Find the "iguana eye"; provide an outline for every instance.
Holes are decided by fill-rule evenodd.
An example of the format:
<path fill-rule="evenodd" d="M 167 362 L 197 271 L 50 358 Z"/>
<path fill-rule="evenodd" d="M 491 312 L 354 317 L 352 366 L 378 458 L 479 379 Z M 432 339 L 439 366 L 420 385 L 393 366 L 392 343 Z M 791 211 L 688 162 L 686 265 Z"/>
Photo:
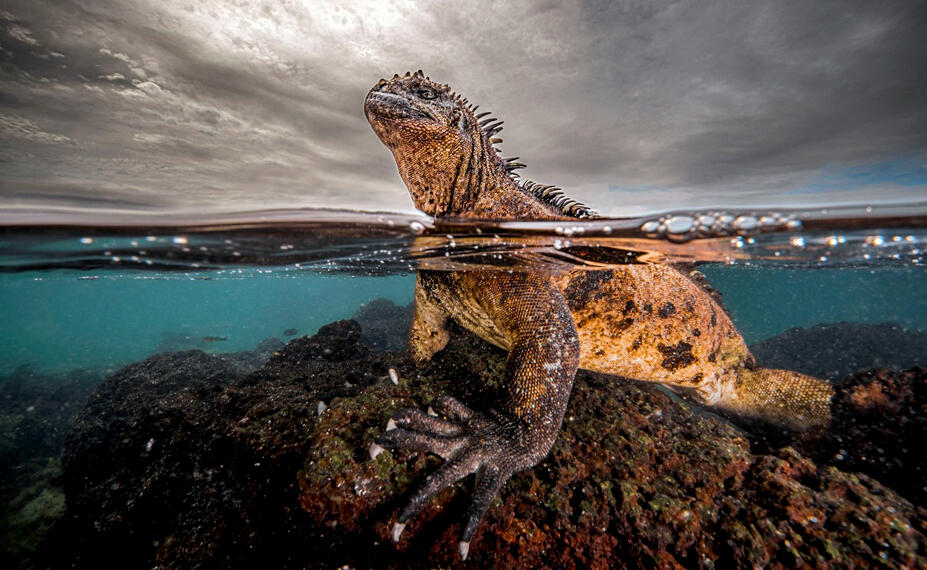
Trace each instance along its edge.
<path fill-rule="evenodd" d="M 436 92 L 428 88 L 422 88 L 417 91 L 418 96 L 423 99 L 436 99 Z"/>

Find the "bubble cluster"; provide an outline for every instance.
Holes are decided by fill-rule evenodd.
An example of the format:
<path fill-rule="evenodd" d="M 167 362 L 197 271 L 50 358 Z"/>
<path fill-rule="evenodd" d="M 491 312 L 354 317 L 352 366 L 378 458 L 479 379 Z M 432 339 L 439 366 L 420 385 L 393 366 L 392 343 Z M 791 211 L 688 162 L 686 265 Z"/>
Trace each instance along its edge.
<path fill-rule="evenodd" d="M 800 229 L 803 224 L 792 216 L 778 213 L 771 213 L 763 215 L 749 214 L 737 215 L 721 212 L 707 212 L 695 214 L 668 214 L 654 220 L 648 220 L 639 228 L 648 238 L 664 238 L 674 241 L 682 242 L 701 237 L 722 237 L 732 235 L 746 236 L 759 232 Z"/>

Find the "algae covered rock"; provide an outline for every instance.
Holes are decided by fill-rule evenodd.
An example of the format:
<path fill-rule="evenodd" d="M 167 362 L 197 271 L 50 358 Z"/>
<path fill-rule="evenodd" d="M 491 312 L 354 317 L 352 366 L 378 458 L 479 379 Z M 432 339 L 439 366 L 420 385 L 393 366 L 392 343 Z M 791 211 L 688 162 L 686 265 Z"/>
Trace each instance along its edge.
<path fill-rule="evenodd" d="M 923 516 L 907 500 L 870 478 L 816 465 L 788 447 L 774 456 L 750 454 L 748 442 L 732 425 L 694 413 L 652 387 L 583 372 L 577 381 L 561 438 L 548 457 L 534 469 L 518 475 L 508 483 L 474 540 L 467 563 L 477 566 L 550 567 L 696 565 L 912 565 L 924 562 L 925 550 Z M 457 485 L 457 493 L 445 493 L 409 524 L 395 552 L 383 549 L 402 496 L 434 468 L 438 461 L 407 452 L 381 453 L 373 464 L 355 451 L 381 429 L 371 401 L 361 405 L 347 401 L 333 407 L 317 428 L 324 435 L 310 450 L 308 467 L 301 472 L 301 502 L 329 545 L 355 546 L 331 553 L 330 562 L 364 566 L 387 564 L 455 565 L 456 541 L 470 483 Z M 377 399 L 389 397 L 401 408 L 416 402 L 415 389 L 380 387 Z"/>
<path fill-rule="evenodd" d="M 506 354 L 458 330 L 429 364 L 418 370 L 404 354 L 370 351 L 355 321 L 341 321 L 279 349 L 262 369 L 245 376 L 222 360 L 195 352 L 157 357 L 125 369 L 104 383 L 80 418 L 66 453 L 65 470 L 68 510 L 48 540 L 49 566 L 94 567 L 102 563 L 139 567 L 390 567 L 459 565 L 456 542 L 472 481 L 464 481 L 440 494 L 407 528 L 398 545 L 390 541 L 390 527 L 409 492 L 441 462 L 436 457 L 405 451 L 384 451 L 371 460 L 367 448 L 396 410 L 426 404 L 439 394 L 452 394 L 477 409 L 493 406 Z M 875 479 L 818 463 L 789 447 L 770 454 L 755 454 L 743 432 L 726 421 L 692 408 L 655 386 L 582 371 L 577 377 L 561 435 L 548 457 L 533 469 L 514 476 L 489 511 L 471 546 L 468 566 L 606 566 L 921 565 L 925 563 L 925 511 Z M 389 368 L 397 370 L 398 385 L 390 381 Z"/>
<path fill-rule="evenodd" d="M 0 568 L 30 567 L 48 529 L 64 511 L 64 495 L 59 482 L 61 471 L 59 458 L 68 432 L 84 402 L 103 379 L 101 374 L 93 370 L 74 369 L 64 373 L 38 373 L 29 365 L 19 367 L 0 379 L 0 514 Z"/>
<path fill-rule="evenodd" d="M 900 493 L 917 505 L 927 505 L 927 456 L 923 449 L 923 442 L 927 441 L 927 369 L 920 367 L 901 372 L 882 369 L 866 371 L 851 375 L 836 384 L 837 391 L 832 405 L 832 421 L 827 428 L 806 434 L 797 444 L 798 448 L 817 461 L 834 465 L 843 470 L 865 473 Z"/>

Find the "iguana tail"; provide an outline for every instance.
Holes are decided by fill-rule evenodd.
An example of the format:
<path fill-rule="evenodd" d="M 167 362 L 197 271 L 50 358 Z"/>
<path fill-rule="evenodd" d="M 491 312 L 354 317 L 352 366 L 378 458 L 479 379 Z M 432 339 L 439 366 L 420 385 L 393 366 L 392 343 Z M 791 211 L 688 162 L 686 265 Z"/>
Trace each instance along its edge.
<path fill-rule="evenodd" d="M 805 430 L 813 427 L 826 425 L 830 419 L 831 401 L 834 391 L 830 383 L 824 380 L 789 370 L 758 368 L 752 370 L 744 368 L 740 372 L 732 390 L 720 401 L 715 404 L 718 408 L 736 415 L 763 420 L 797 430 Z"/>

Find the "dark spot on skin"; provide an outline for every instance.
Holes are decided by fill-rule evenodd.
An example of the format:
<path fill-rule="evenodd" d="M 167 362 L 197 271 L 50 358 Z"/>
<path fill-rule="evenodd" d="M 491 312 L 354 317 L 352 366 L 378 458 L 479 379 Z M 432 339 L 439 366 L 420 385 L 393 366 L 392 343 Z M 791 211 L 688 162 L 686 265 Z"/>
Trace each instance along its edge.
<path fill-rule="evenodd" d="M 633 341 L 632 345 L 632 349 L 636 350 L 636 349 L 640 348 L 641 344 L 642 344 L 642 340 L 641 336 L 639 336 Z"/>
<path fill-rule="evenodd" d="M 620 332 L 625 330 L 629 328 L 634 323 L 634 319 L 630 318 L 625 318 L 619 322 L 616 326 L 616 332 Z"/>
<path fill-rule="evenodd" d="M 700 337 L 701 333 L 701 331 L 697 328 L 695 328 L 692 332 L 693 336 L 698 337 Z"/>
<path fill-rule="evenodd" d="M 696 384 L 702 383 L 701 382 L 703 378 L 703 374 L 700 372 L 695 375 L 691 381 L 691 383 Z"/>
<path fill-rule="evenodd" d="M 694 312 L 694 306 L 692 302 L 690 300 L 686 305 L 687 311 L 691 313 Z"/>
<path fill-rule="evenodd" d="M 627 316 L 630 312 L 634 310 L 635 306 L 635 304 L 633 300 L 628 300 L 625 305 L 622 311 L 623 316 Z"/>
<path fill-rule="evenodd" d="M 643 308 L 645 312 L 650 313 L 652 312 L 652 304 L 648 303 L 646 304 L 645 304 Z"/>
<path fill-rule="evenodd" d="M 712 326 L 716 326 L 717 322 L 716 316 L 716 312 L 712 306 L 711 313 L 711 318 L 710 322 Z"/>
<path fill-rule="evenodd" d="M 666 357 L 661 361 L 661 366 L 668 371 L 673 371 L 679 368 L 689 366 L 696 360 L 692 352 L 692 345 L 681 340 L 675 345 L 668 346 L 663 344 L 658 345 L 658 350 Z"/>
<path fill-rule="evenodd" d="M 712 352 L 707 358 L 708 362 L 715 363 L 716 361 L 716 357 L 717 353 L 716 352 Z"/>
<path fill-rule="evenodd" d="M 613 278 L 613 272 L 609 270 L 604 271 L 587 271 L 573 278 L 564 293 L 569 305 L 571 309 L 577 310 L 585 306 L 592 300 L 603 297 L 608 296 L 610 292 L 602 286 Z"/>
<path fill-rule="evenodd" d="M 675 304 L 668 302 L 659 309 L 658 314 L 661 318 L 667 318 L 676 312 Z"/>

